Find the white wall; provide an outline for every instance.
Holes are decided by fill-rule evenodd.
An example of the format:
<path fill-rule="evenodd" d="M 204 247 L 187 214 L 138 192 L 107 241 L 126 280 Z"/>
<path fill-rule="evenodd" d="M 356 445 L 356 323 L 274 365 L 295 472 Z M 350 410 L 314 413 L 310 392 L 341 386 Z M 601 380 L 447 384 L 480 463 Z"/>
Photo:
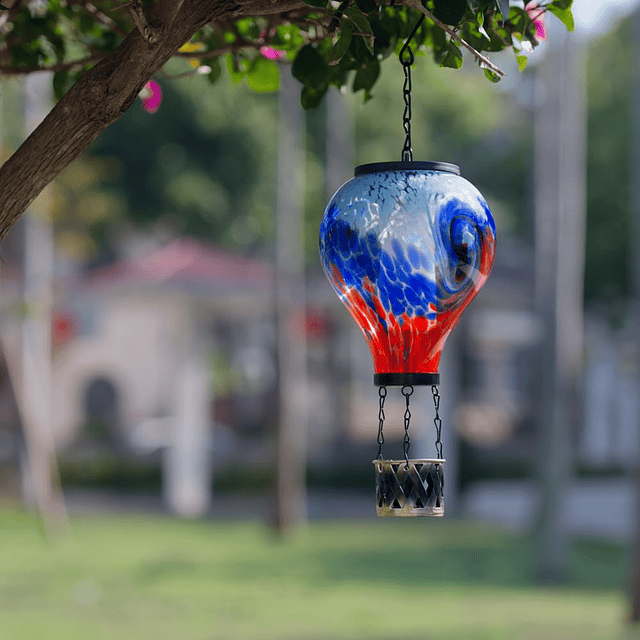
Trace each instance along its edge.
<path fill-rule="evenodd" d="M 173 398 L 172 383 L 175 378 L 178 354 L 183 351 L 178 343 L 190 337 L 183 335 L 190 330 L 186 303 L 177 297 L 156 296 L 152 293 L 133 292 L 126 294 L 96 296 L 83 300 L 83 314 L 90 318 L 80 329 L 80 335 L 63 348 L 55 357 L 53 372 L 53 429 L 58 446 L 65 446 L 76 436 L 84 421 L 84 394 L 89 383 L 96 378 L 107 378 L 114 384 L 118 392 L 122 425 L 125 431 L 143 419 L 171 409 Z"/>

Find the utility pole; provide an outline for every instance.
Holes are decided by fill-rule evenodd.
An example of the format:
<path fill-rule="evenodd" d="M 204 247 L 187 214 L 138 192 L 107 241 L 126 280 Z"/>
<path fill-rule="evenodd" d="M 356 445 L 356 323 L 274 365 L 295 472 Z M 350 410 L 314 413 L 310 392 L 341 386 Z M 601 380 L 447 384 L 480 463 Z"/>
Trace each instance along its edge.
<path fill-rule="evenodd" d="M 584 278 L 586 97 L 583 46 L 575 35 L 570 38 L 558 28 L 548 42 L 546 56 L 537 73 L 536 95 L 542 100 L 535 117 L 535 193 L 536 307 L 544 328 L 539 371 L 539 421 L 541 449 L 537 465 L 540 483 L 540 497 L 536 564 L 538 577 L 544 583 L 564 580 L 568 566 L 568 539 L 565 517 L 565 492 L 571 476 L 571 426 L 574 421 L 578 382 L 582 366 L 583 338 L 583 284 Z"/>
<path fill-rule="evenodd" d="M 327 103 L 327 113 L 326 124 L 327 130 L 326 173 L 326 190 L 328 199 L 346 182 L 353 177 L 354 165 L 355 124 L 351 106 L 344 95 L 332 87 L 327 93 L 325 99 Z"/>
<path fill-rule="evenodd" d="M 305 165 L 304 142 L 304 122 L 297 85 L 287 68 L 281 68 L 279 100 L 280 114 L 278 141 L 276 220 L 276 263 L 275 286 L 279 393 L 275 506 L 272 525 L 280 535 L 306 520 L 307 404 L 305 271 L 304 266 L 304 169 Z"/>
<path fill-rule="evenodd" d="M 325 186 L 327 202 L 341 186 L 354 176 L 355 119 L 351 103 L 338 89 L 331 87 L 325 96 L 326 104 L 326 141 Z M 351 382 L 352 366 L 345 366 L 345 343 L 354 332 L 354 328 L 349 318 L 347 332 L 343 320 L 347 314 L 340 308 L 340 320 L 336 320 L 336 330 L 329 343 L 329 356 L 330 360 L 328 385 L 330 389 L 331 407 L 331 419 L 335 427 L 334 436 L 335 447 L 341 447 L 348 438 L 348 427 L 347 418 L 350 408 L 350 400 L 344 392 Z M 326 279 L 323 283 L 328 292 L 331 288 Z"/>
<path fill-rule="evenodd" d="M 35 503 L 47 528 L 55 528 L 66 521 L 66 513 L 62 496 L 55 452 L 52 418 L 52 353 L 51 336 L 53 296 L 53 238 L 50 197 L 45 189 L 38 199 L 33 203 L 25 215 L 24 232 L 24 252 L 23 295 L 26 312 L 22 325 L 22 372 L 16 388 L 25 437 L 29 470 L 27 486 L 30 497 Z M 35 74 L 26 80 L 26 128 L 29 135 L 49 111 L 51 79 L 49 74 Z"/>
<path fill-rule="evenodd" d="M 631 156 L 629 160 L 631 169 L 630 202 L 633 230 L 631 244 L 631 296 L 630 315 L 636 350 L 640 350 L 640 293 L 640 127 L 640 62 L 640 35 L 637 30 L 640 26 L 640 8 L 633 15 L 634 25 L 634 39 L 631 58 L 632 74 L 631 142 L 630 149 Z M 634 623 L 640 622 L 640 459 L 636 462 L 635 477 L 636 502 L 635 527 L 631 569 L 629 579 L 630 621 Z M 636 370 L 636 382 L 637 392 L 640 393 L 640 382 Z M 637 417 L 636 427 L 640 430 L 640 417 Z M 636 364 L 640 354 L 636 351 Z"/>
<path fill-rule="evenodd" d="M 211 506 L 212 498 L 213 458 L 211 448 L 211 431 L 209 415 L 212 399 L 206 362 L 207 345 L 202 338 L 202 331 L 197 323 L 196 314 L 185 314 L 188 318 L 185 323 L 186 329 L 181 346 L 180 363 L 175 382 L 174 410 L 172 415 L 171 440 L 165 452 L 163 463 L 163 492 L 165 500 L 172 512 L 182 517 L 194 518 L 206 515 Z"/>

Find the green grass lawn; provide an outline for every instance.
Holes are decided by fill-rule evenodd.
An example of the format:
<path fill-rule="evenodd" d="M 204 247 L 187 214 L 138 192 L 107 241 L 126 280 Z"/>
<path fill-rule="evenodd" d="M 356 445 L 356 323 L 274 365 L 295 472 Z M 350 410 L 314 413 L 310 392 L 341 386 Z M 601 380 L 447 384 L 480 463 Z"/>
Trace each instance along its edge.
<path fill-rule="evenodd" d="M 166 517 L 107 517 L 75 518 L 68 537 L 46 542 L 30 517 L 0 510 L 0 640 L 166 640 L 552 640 L 612 640 L 635 637 L 625 625 L 624 552 L 616 546 L 575 541 L 569 584 L 561 588 L 540 588 L 533 585 L 531 543 L 526 539 L 483 525 L 441 519 L 316 522 L 284 543 L 279 542 L 259 523 L 207 521 L 186 522 Z"/>

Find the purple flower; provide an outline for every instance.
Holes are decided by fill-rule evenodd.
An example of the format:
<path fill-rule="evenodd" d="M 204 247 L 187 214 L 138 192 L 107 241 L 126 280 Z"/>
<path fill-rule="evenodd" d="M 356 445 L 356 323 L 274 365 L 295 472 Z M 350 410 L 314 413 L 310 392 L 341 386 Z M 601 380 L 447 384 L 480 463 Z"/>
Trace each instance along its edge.
<path fill-rule="evenodd" d="M 278 60 L 285 55 L 285 52 L 275 49 L 269 46 L 264 46 L 260 48 L 260 52 L 263 57 L 270 60 Z"/>
<path fill-rule="evenodd" d="M 539 6 L 538 0 L 532 0 L 525 5 L 525 10 L 532 21 L 533 21 L 535 30 L 535 39 L 539 42 L 546 40 L 547 37 L 545 23 L 545 8 Z"/>
<path fill-rule="evenodd" d="M 147 113 L 154 114 L 158 109 L 162 100 L 162 91 L 160 85 L 154 80 L 149 80 L 139 95 L 142 101 L 142 107 Z"/>

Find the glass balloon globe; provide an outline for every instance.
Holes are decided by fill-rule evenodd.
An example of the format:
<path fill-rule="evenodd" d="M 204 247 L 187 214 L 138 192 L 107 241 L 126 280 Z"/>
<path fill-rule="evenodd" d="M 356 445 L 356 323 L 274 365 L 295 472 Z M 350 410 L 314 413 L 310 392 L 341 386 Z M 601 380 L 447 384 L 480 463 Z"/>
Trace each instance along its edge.
<path fill-rule="evenodd" d="M 375 383 L 379 385 L 437 384 L 440 358 L 445 341 L 464 310 L 486 281 L 493 264 L 496 244 L 495 223 L 485 199 L 472 184 L 460 176 L 457 165 L 431 162 L 390 162 L 364 165 L 356 168 L 355 175 L 336 192 L 327 206 L 321 226 L 319 244 L 322 264 L 328 279 L 366 338 L 373 358 Z"/>

